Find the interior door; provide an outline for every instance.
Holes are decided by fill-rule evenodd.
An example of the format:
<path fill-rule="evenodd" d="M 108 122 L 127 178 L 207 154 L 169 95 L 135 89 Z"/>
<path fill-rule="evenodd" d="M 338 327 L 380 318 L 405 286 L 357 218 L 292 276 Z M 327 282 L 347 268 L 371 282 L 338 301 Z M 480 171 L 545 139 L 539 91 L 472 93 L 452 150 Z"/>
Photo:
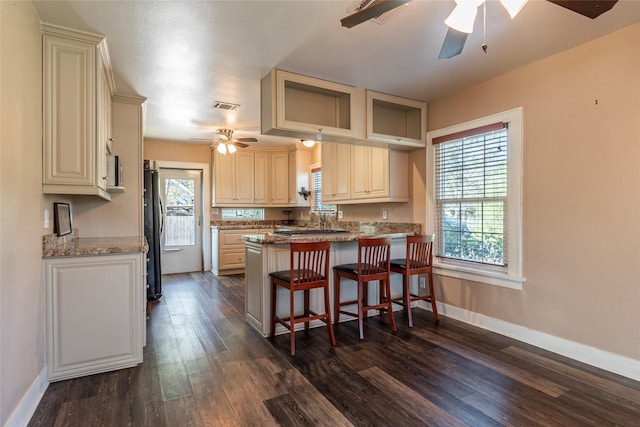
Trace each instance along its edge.
<path fill-rule="evenodd" d="M 171 169 L 160 168 L 160 180 L 161 196 L 164 207 L 164 229 L 161 238 L 161 265 L 163 274 L 198 271 L 202 271 L 203 265 L 202 234 L 202 220 L 203 216 L 202 205 L 203 196 L 202 191 L 202 170 Z"/>

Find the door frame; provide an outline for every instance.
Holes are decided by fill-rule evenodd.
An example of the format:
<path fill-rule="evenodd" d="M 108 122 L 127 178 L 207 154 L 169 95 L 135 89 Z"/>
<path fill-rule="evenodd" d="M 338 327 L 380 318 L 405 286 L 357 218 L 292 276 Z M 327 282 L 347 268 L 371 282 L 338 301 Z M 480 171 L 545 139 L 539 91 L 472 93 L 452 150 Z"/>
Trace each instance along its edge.
<path fill-rule="evenodd" d="M 202 244 L 203 268 L 204 271 L 210 271 L 212 267 L 211 240 L 211 196 L 210 163 L 181 162 L 156 160 L 150 160 L 155 165 L 155 169 L 165 168 L 172 169 L 181 169 L 200 170 L 202 173 L 202 191 L 203 195 L 202 206 L 202 225 L 201 230 L 202 234 L 201 239 Z"/>

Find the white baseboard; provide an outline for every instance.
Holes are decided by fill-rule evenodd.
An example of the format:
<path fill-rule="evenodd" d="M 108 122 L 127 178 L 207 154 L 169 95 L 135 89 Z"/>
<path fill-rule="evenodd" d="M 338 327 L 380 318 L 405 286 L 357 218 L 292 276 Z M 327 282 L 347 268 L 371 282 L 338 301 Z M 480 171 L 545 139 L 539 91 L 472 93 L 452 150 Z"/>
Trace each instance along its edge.
<path fill-rule="evenodd" d="M 500 334 L 570 358 L 640 382 L 640 361 L 586 345 L 571 341 L 515 324 L 497 319 L 437 301 L 438 314 Z M 419 306 L 431 312 L 431 306 L 423 301 L 419 301 Z"/>
<path fill-rule="evenodd" d="M 4 427 L 20 427 L 27 426 L 47 388 L 49 384 L 46 378 L 46 366 L 45 366 L 26 392 L 9 418 Z"/>

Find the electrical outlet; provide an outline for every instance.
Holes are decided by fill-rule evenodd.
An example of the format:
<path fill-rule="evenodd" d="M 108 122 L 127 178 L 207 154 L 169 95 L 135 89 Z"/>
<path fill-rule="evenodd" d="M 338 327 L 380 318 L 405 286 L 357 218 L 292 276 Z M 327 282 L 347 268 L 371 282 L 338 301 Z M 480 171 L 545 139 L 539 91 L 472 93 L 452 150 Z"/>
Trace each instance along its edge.
<path fill-rule="evenodd" d="M 420 288 L 426 288 L 426 281 L 425 277 L 419 277 L 419 284 Z"/>
<path fill-rule="evenodd" d="M 44 211 L 44 224 L 43 224 L 45 229 L 48 229 L 49 227 L 49 211 L 50 210 L 46 209 Z"/>
<path fill-rule="evenodd" d="M 343 219 L 344 215 L 342 210 L 339 210 L 338 213 L 338 219 Z"/>
<path fill-rule="evenodd" d="M 382 219 L 388 219 L 388 210 L 386 209 L 382 209 Z"/>

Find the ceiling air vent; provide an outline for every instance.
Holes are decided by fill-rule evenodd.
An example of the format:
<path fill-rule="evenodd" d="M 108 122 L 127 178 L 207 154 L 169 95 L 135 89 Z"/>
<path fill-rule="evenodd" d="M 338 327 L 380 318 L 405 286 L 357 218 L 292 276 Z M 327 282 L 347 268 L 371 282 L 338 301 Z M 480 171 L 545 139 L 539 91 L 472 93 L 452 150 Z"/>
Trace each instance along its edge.
<path fill-rule="evenodd" d="M 229 111 L 236 111 L 240 106 L 240 104 L 228 103 L 230 102 L 215 101 L 213 105 L 213 108 Z"/>

